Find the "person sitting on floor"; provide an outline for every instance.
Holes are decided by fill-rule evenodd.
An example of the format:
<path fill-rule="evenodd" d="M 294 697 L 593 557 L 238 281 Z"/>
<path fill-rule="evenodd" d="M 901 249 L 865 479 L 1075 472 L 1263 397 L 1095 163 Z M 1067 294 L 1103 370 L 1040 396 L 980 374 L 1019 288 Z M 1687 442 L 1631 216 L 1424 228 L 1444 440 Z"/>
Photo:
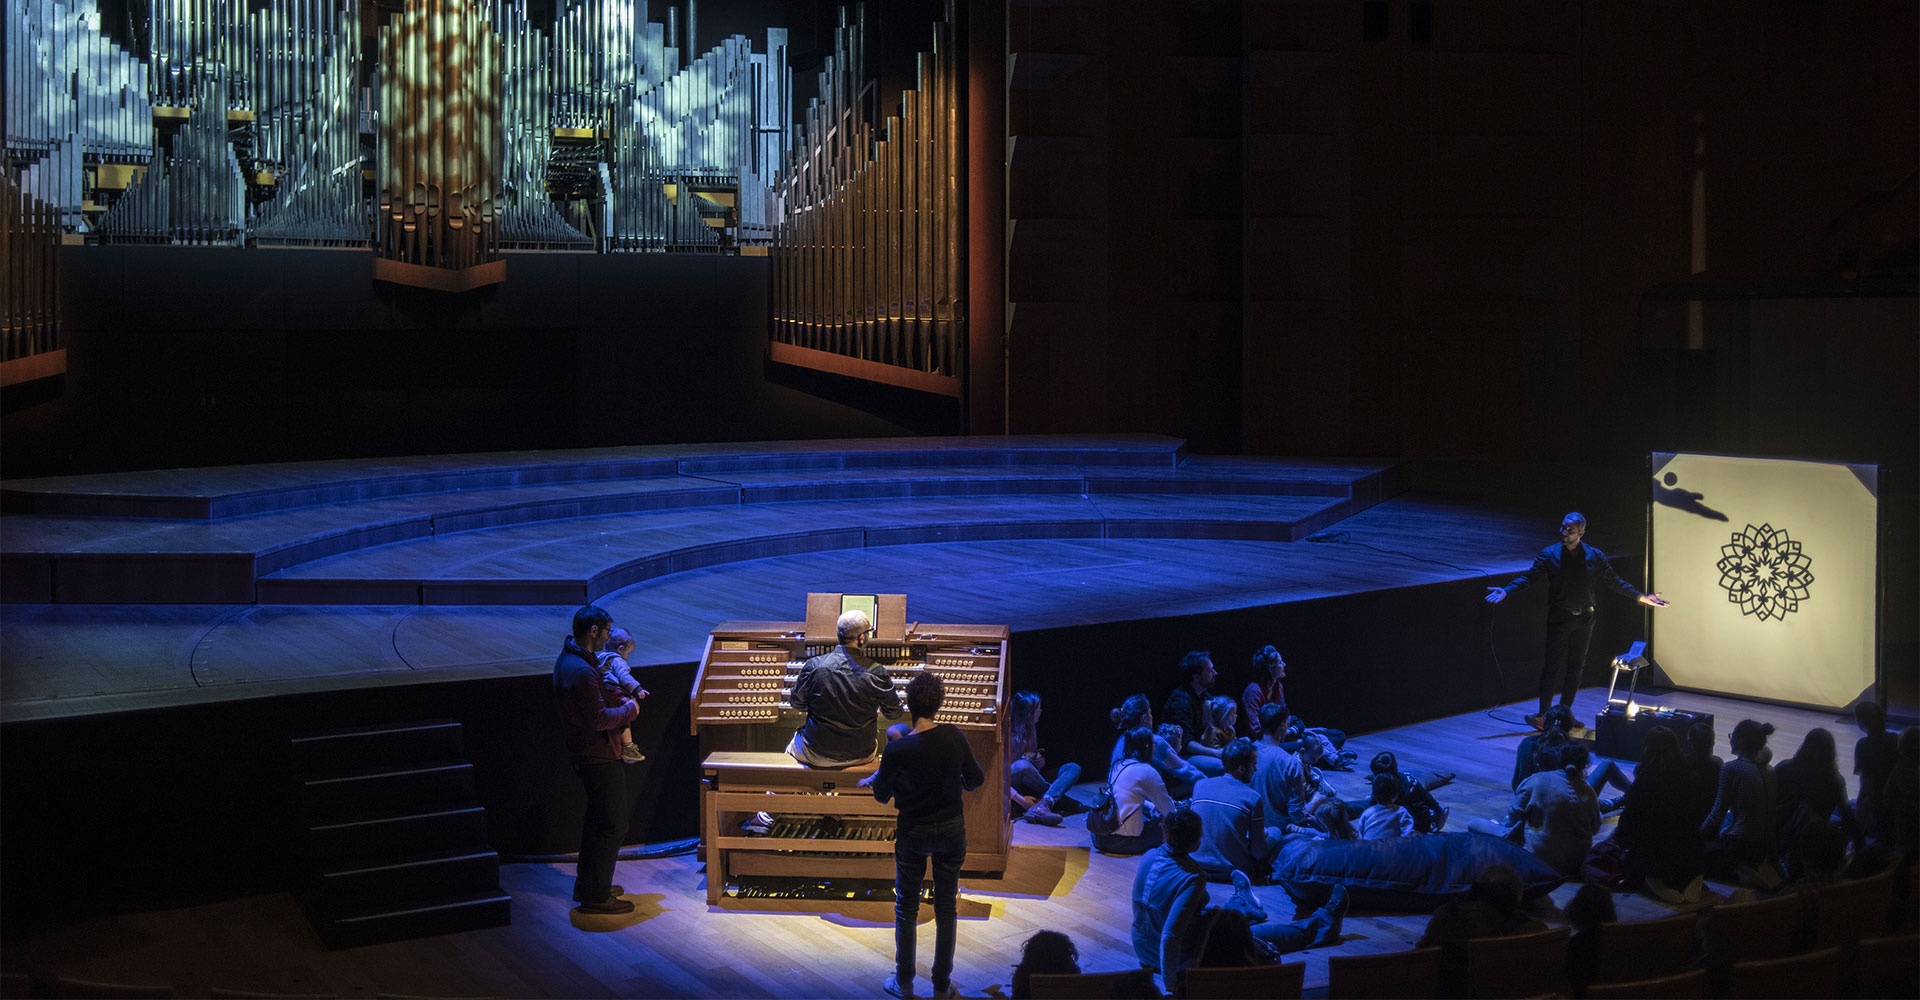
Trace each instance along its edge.
<path fill-rule="evenodd" d="M 1178 667 L 1182 681 L 1163 701 L 1161 721 L 1182 726 L 1187 741 L 1174 747 L 1194 766 L 1208 776 L 1219 776 L 1224 772 L 1219 760 L 1219 748 L 1210 747 L 1201 741 L 1208 728 L 1207 701 L 1217 674 L 1208 652 L 1194 650 L 1183 657 Z"/>
<path fill-rule="evenodd" d="M 1124 753 L 1107 776 L 1120 825 L 1110 834 L 1092 834 L 1092 846 L 1102 853 L 1123 856 L 1143 853 L 1161 844 L 1162 818 L 1173 813 L 1175 806 L 1156 768 L 1150 762 L 1156 740 L 1146 727 L 1135 727 L 1122 737 Z"/>
<path fill-rule="evenodd" d="M 1224 880 L 1236 870 L 1248 873 L 1256 882 L 1264 883 L 1270 876 L 1273 856 L 1278 847 L 1280 829 L 1268 826 L 1263 798 L 1251 785 L 1256 757 L 1251 741 L 1241 737 L 1228 744 L 1220 758 L 1227 773 L 1202 780 L 1195 786 L 1191 809 L 1203 819 L 1207 833 L 1202 845 L 1192 857 L 1214 880 Z"/>
<path fill-rule="evenodd" d="M 1748 719 L 1737 724 L 1728 738 L 1734 756 L 1722 766 L 1716 798 L 1699 831 L 1706 842 L 1703 868 L 1709 877 L 1772 889 L 1783 881 L 1774 863 L 1775 841 L 1775 778 L 1767 763 L 1767 739 L 1776 728 L 1771 724 Z"/>
<path fill-rule="evenodd" d="M 1544 716 L 1544 731 L 1522 739 L 1516 753 L 1512 787 L 1516 790 L 1524 779 L 1542 769 L 1540 762 L 1541 754 L 1550 746 L 1557 746 L 1571 741 L 1575 720 L 1570 708 L 1559 704 L 1549 707 Z M 1631 787 L 1631 780 L 1616 762 L 1604 758 L 1586 774 L 1587 784 L 1599 795 L 1609 784 L 1624 794 Z M 1599 799 L 1603 813 L 1615 811 L 1624 803 L 1620 796 Z"/>
<path fill-rule="evenodd" d="M 1400 779 L 1400 803 L 1412 815 L 1415 831 L 1419 833 L 1441 832 L 1444 828 L 1449 814 L 1448 808 L 1439 804 L 1427 787 L 1413 777 L 1411 772 L 1401 771 L 1396 756 L 1392 751 L 1381 751 L 1370 760 L 1370 770 L 1373 775 L 1392 774 Z M 1441 774 L 1435 780 L 1452 781 L 1452 774 Z"/>
<path fill-rule="evenodd" d="M 1413 835 L 1415 831 L 1414 819 L 1410 811 L 1400 804 L 1401 780 L 1399 774 L 1374 774 L 1372 781 L 1372 803 L 1361 815 L 1359 826 L 1362 839 L 1378 839 Z"/>
<path fill-rule="evenodd" d="M 1160 772 L 1166 791 L 1175 798 L 1183 798 L 1190 795 L 1194 784 L 1206 775 L 1186 761 L 1170 743 L 1154 734 L 1154 717 L 1148 700 L 1144 694 L 1135 694 L 1127 698 L 1121 705 L 1110 712 L 1110 717 L 1123 736 L 1116 740 L 1110 759 L 1110 767 L 1122 759 L 1124 734 L 1136 728 L 1146 728 L 1153 740 L 1150 762 Z"/>
<path fill-rule="evenodd" d="M 1287 709 L 1284 704 L 1266 703 L 1260 709 L 1262 735 L 1254 745 L 1256 756 L 1252 786 L 1261 795 L 1267 814 L 1288 830 L 1314 827 L 1309 811 L 1316 792 L 1310 785 L 1306 768 L 1297 756 L 1280 745 L 1280 736 L 1286 729 Z"/>
<path fill-rule="evenodd" d="M 1208 902 L 1206 873 L 1192 858 L 1206 834 L 1204 820 L 1190 809 L 1180 809 L 1164 821 L 1165 843 L 1144 856 L 1134 880 L 1132 936 L 1136 958 L 1143 968 L 1157 970 L 1170 988 L 1182 982 L 1183 971 L 1193 965 L 1204 941 L 1204 928 L 1197 926 Z M 1251 931 L 1264 950 L 1274 956 L 1338 942 L 1348 904 L 1346 886 L 1335 886 L 1327 902 L 1302 921 L 1260 922 Z M 1246 921 L 1252 921 L 1250 900 L 1237 878 L 1235 898 L 1226 908 Z"/>
<path fill-rule="evenodd" d="M 1784 874 L 1791 879 L 1799 878 L 1798 838 L 1801 830 L 1811 822 L 1836 820 L 1857 846 L 1864 845 L 1865 833 L 1857 821 L 1847 797 L 1845 781 L 1838 766 L 1835 739 L 1826 728 L 1813 728 L 1806 734 L 1798 751 L 1774 769 L 1776 781 L 1776 842 L 1783 847 Z"/>
<path fill-rule="evenodd" d="M 1692 811 L 1695 800 L 1692 780 L 1673 730 L 1657 725 L 1647 732 L 1632 788 L 1626 793 L 1624 806 L 1612 839 L 1626 849 L 1624 869 L 1627 884 L 1667 904 L 1698 903 L 1704 890 L 1698 829 L 1701 817 Z"/>
<path fill-rule="evenodd" d="M 1570 743 L 1549 746 L 1542 754 L 1543 769 L 1527 778 L 1517 790 L 1504 827 L 1481 818 L 1469 823 L 1470 831 L 1511 838 L 1517 833 L 1528 850 L 1561 874 L 1571 877 L 1578 872 L 1602 823 L 1596 796 L 1583 777 L 1588 755 L 1583 745 Z"/>
<path fill-rule="evenodd" d="M 1009 728 L 1013 762 L 1009 771 L 1008 793 L 1011 807 L 1026 821 L 1047 826 L 1058 826 L 1063 819 L 1056 806 L 1067 798 L 1067 793 L 1079 779 L 1081 770 L 1078 764 L 1071 762 L 1062 763 L 1050 783 L 1042 773 L 1047 763 L 1036 733 L 1042 707 L 1040 696 L 1032 691 L 1022 691 L 1015 694 L 1010 703 Z"/>

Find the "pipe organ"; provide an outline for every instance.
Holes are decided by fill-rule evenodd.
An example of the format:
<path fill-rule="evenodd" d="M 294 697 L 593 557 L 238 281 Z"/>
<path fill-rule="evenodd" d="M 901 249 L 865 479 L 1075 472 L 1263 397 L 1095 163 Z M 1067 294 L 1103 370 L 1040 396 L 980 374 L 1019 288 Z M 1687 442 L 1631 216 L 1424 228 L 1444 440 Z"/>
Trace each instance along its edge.
<path fill-rule="evenodd" d="M 8 386 L 65 373 L 65 351 L 61 341 L 58 314 L 58 250 L 61 240 L 60 215 L 54 207 L 20 190 L 9 177 L 0 174 L 0 253 L 8 263 L 0 280 L 0 386 Z"/>
<path fill-rule="evenodd" d="M 951 3 L 945 21 L 935 26 L 932 51 L 920 53 L 918 88 L 903 93 L 898 111 L 879 127 L 862 113 L 862 24 L 842 16 L 833 54 L 820 74 L 820 97 L 808 106 L 782 188 L 786 212 L 776 240 L 773 334 L 775 360 L 956 395 L 965 334 L 961 269 L 962 243 L 958 92 Z M 943 376 L 947 381 L 891 377 L 887 369 Z"/>
<path fill-rule="evenodd" d="M 380 30 L 380 104 L 379 209 L 377 241 L 383 261 L 462 272 L 495 260 L 495 193 L 499 188 L 499 45 L 486 16 L 459 0 L 409 0 L 400 17 Z"/>
<path fill-rule="evenodd" d="M 875 766 L 830 770 L 803 767 L 783 750 L 805 717 L 788 703 L 792 688 L 806 659 L 833 650 L 842 594 L 809 594 L 806 622 L 724 622 L 712 630 L 691 693 L 691 730 L 698 736 L 703 763 L 702 827 L 709 902 L 718 902 L 744 879 L 760 876 L 891 879 L 895 807 L 875 801 L 870 791 L 857 785 Z M 938 720 L 960 728 L 987 777 L 984 785 L 964 797 L 968 842 L 966 871 L 999 874 L 1006 869 L 1010 830 L 1006 790 L 1010 763 L 1005 716 L 1009 631 L 1006 626 L 908 624 L 903 595 L 877 595 L 876 633 L 861 652 L 888 669 L 899 692 L 915 674 L 930 670 L 943 678 L 948 693 Z M 741 824 L 761 811 L 772 815 L 775 823 L 763 834 L 745 832 Z M 884 722 L 876 721 L 876 740 L 884 740 Z"/>
<path fill-rule="evenodd" d="M 0 0 L 4 13 L 5 171 L 23 190 L 56 209 L 64 230 L 96 241 L 371 246 L 384 258 L 412 263 L 484 260 L 500 250 L 717 251 L 770 242 L 781 215 L 792 100 L 785 28 L 769 28 L 759 45 L 740 34 L 698 48 L 693 0 L 664 7 L 665 21 L 650 20 L 648 0 L 556 0 L 551 23 L 535 24 L 525 0 L 416 0 L 396 15 L 364 0 L 135 0 L 106 22 L 95 0 Z M 390 23 L 363 25 L 380 10 Z"/>

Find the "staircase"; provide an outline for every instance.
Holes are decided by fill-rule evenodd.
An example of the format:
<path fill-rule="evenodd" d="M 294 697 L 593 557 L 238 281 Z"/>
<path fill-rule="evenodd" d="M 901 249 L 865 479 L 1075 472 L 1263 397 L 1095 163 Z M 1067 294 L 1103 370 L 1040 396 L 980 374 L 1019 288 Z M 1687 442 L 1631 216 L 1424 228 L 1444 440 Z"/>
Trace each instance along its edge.
<path fill-rule="evenodd" d="M 329 948 L 340 948 L 510 924 L 511 899 L 499 888 L 499 856 L 489 845 L 486 813 L 476 800 L 472 765 L 465 760 L 460 723 L 433 719 L 296 736 L 291 742 L 297 773 L 303 776 L 299 797 L 309 871 L 296 892 L 313 925 Z"/>

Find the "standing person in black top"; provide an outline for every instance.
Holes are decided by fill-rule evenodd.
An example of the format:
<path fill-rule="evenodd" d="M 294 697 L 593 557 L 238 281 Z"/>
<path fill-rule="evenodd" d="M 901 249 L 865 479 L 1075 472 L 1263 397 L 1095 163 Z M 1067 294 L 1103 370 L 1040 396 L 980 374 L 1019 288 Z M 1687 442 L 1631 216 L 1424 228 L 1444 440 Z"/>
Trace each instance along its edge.
<path fill-rule="evenodd" d="M 833 650 L 804 663 L 789 699 L 794 709 L 808 713 L 804 726 L 795 733 L 786 751 L 799 761 L 812 767 L 843 768 L 871 761 L 876 751 L 875 711 L 891 719 L 902 714 L 888 670 L 864 658 L 859 651 L 874 628 L 866 613 L 855 610 L 843 613 L 835 623 L 839 645 Z"/>
<path fill-rule="evenodd" d="M 935 723 L 934 716 L 944 701 L 944 683 L 938 675 L 922 672 L 906 685 L 906 698 L 913 725 L 907 735 L 886 744 L 871 786 L 878 802 L 894 801 L 899 812 L 896 834 L 896 970 L 883 984 L 890 997 L 911 998 L 915 971 L 916 925 L 923 874 L 931 858 L 936 938 L 931 977 L 934 997 L 957 997 L 951 978 L 957 934 L 957 881 L 967 850 L 962 793 L 982 786 L 985 776 L 963 734 L 951 724 Z"/>
<path fill-rule="evenodd" d="M 1526 718 L 1534 730 L 1545 729 L 1545 713 L 1552 703 L 1556 678 L 1561 680 L 1561 703 L 1571 710 L 1587 658 L 1594 623 L 1596 585 L 1602 585 L 1645 606 L 1655 608 L 1669 604 L 1657 593 L 1646 595 L 1619 577 L 1601 551 L 1582 541 L 1588 523 L 1580 512 L 1567 513 L 1560 526 L 1561 542 L 1541 550 L 1529 570 L 1501 587 L 1490 587 L 1485 601 L 1494 605 L 1545 576 L 1549 590 L 1549 611 L 1545 657 L 1539 690 L 1538 713 Z"/>
<path fill-rule="evenodd" d="M 613 914 L 632 912 L 635 904 L 622 898 L 623 888 L 612 883 L 618 850 L 626 828 L 628 804 L 620 734 L 637 717 L 638 703 L 604 682 L 604 672 L 596 657 L 614 627 L 609 612 L 590 604 L 579 609 L 573 617 L 572 630 L 556 660 L 552 680 L 569 755 L 587 796 L 573 894 L 586 913 Z"/>

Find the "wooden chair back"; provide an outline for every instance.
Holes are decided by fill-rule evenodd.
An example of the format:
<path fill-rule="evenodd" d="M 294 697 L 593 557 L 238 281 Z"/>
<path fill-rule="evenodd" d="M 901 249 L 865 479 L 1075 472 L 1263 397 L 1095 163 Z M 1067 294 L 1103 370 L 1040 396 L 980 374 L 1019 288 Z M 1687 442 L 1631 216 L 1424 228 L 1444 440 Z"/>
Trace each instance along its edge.
<path fill-rule="evenodd" d="M 1797 955 L 1732 963 L 1727 972 L 1725 996 L 1747 998 L 1786 998 L 1829 997 L 1839 995 L 1841 967 L 1840 949 L 1836 947 Z"/>
<path fill-rule="evenodd" d="M 1920 996 L 1920 934 L 1910 934 L 1862 939 L 1855 947 L 1852 963 L 1843 970 L 1855 979 L 1841 995 L 1868 998 L 1902 998 L 1906 1000 Z"/>
<path fill-rule="evenodd" d="M 1863 939 L 1884 935 L 1893 898 L 1894 872 L 1889 870 L 1870 877 L 1821 886 L 1814 892 L 1814 947 L 1818 949 L 1850 945 Z"/>
<path fill-rule="evenodd" d="M 1614 983 L 1658 978 L 1682 971 L 1693 952 L 1696 918 L 1691 912 L 1650 920 L 1602 923 L 1597 929 L 1599 952 L 1592 983 Z"/>
<path fill-rule="evenodd" d="M 127 998 L 134 1000 L 154 1000 L 176 997 L 176 992 L 171 985 L 131 984 L 103 982 L 56 975 L 51 978 L 52 995 L 56 997 Z"/>
<path fill-rule="evenodd" d="M 1329 1000 L 1384 1000 L 1412 996 L 1432 996 L 1436 993 L 1441 949 L 1436 946 L 1403 951 L 1364 955 L 1329 955 L 1328 960 Z"/>
<path fill-rule="evenodd" d="M 1792 954 L 1798 950 L 1797 933 L 1801 911 L 1806 901 L 1800 894 L 1789 894 L 1771 899 L 1740 903 L 1723 903 L 1702 912 L 1699 917 L 1705 948 L 1705 965 L 1709 968 L 1723 968 L 1736 962 L 1776 958 Z"/>
<path fill-rule="evenodd" d="M 1470 939 L 1467 944 L 1468 995 L 1477 998 L 1501 998 L 1530 997 L 1564 991 L 1565 968 L 1569 930 L 1563 927 L 1538 932 L 1497 937 Z"/>
<path fill-rule="evenodd" d="M 1106 1000 L 1110 998 L 1140 996 L 1143 978 L 1150 988 L 1151 976 L 1141 969 L 1120 972 L 1065 974 L 1033 974 L 1029 981 L 1032 996 L 1037 1000 Z"/>
<path fill-rule="evenodd" d="M 1627 982 L 1589 985 L 1585 996 L 1592 1000 L 1705 1000 L 1708 994 L 1708 976 L 1704 970 L 1696 969 L 1656 978 Z"/>
<path fill-rule="evenodd" d="M 1243 998 L 1262 998 L 1266 1000 L 1298 1000 L 1303 994 L 1305 962 L 1239 967 L 1188 968 L 1185 973 L 1185 995 L 1192 1000 L 1239 1000 Z"/>

